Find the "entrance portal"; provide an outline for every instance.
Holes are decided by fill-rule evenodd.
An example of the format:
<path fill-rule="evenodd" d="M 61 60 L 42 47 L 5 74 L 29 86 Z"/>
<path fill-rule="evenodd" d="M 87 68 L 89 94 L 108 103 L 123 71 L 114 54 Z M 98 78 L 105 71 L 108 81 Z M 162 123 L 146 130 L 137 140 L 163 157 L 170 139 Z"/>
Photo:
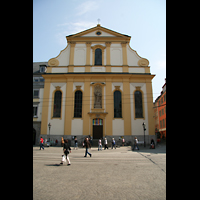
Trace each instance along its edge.
<path fill-rule="evenodd" d="M 97 119 L 93 119 L 93 139 L 98 139 L 103 138 L 103 119 L 99 119 L 95 118 Z"/>

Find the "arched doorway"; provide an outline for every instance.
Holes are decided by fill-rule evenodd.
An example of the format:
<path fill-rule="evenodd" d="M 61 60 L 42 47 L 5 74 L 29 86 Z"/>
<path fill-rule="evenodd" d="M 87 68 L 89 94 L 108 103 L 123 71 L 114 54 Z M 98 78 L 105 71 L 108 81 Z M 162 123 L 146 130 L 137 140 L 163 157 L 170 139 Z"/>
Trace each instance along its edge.
<path fill-rule="evenodd" d="M 33 127 L 33 145 L 35 145 L 36 139 L 36 131 Z"/>
<path fill-rule="evenodd" d="M 98 139 L 103 138 L 103 119 L 98 118 L 94 118 L 96 119 L 93 119 L 93 139 Z"/>

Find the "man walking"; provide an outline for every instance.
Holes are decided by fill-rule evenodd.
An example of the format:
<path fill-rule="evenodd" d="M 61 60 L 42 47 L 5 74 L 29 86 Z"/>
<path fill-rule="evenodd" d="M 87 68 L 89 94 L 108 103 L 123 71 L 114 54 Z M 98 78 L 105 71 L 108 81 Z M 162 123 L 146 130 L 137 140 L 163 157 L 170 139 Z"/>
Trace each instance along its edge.
<path fill-rule="evenodd" d="M 132 150 L 134 151 L 136 145 L 138 150 L 139 150 L 137 137 L 135 137 L 134 141 L 134 145 Z"/>
<path fill-rule="evenodd" d="M 86 138 L 85 145 L 86 151 L 85 152 L 85 156 L 83 157 L 87 157 L 87 154 L 91 155 L 90 156 L 91 158 L 92 154 L 88 152 L 88 148 L 91 148 L 91 145 L 89 141 L 88 142 L 88 138 Z"/>
<path fill-rule="evenodd" d="M 42 147 L 44 151 L 43 143 L 43 139 L 41 135 L 40 144 L 40 151 Z"/>
<path fill-rule="evenodd" d="M 105 137 L 104 142 L 104 150 L 107 148 L 108 150 L 108 146 L 107 146 L 108 142 L 107 144 L 107 139 Z"/>
<path fill-rule="evenodd" d="M 116 139 L 112 138 L 112 150 L 114 146 L 116 150 L 115 140 Z"/>
<path fill-rule="evenodd" d="M 101 137 L 98 142 L 98 152 L 101 146 L 101 152 L 102 150 L 102 146 Z"/>

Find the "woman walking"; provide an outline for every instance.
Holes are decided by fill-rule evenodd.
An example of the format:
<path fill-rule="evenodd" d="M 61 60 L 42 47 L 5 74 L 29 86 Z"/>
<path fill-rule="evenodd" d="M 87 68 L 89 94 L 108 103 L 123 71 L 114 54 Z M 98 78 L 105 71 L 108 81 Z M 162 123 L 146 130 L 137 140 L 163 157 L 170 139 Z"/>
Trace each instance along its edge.
<path fill-rule="evenodd" d="M 71 153 L 71 149 L 68 143 L 68 140 L 66 139 L 64 140 L 65 142 L 63 146 L 63 151 L 66 157 L 68 164 L 67 163 L 68 166 L 71 165 L 68 155 L 70 150 L 70 154 Z M 60 164 L 63 164 L 63 162 L 62 160 Z"/>

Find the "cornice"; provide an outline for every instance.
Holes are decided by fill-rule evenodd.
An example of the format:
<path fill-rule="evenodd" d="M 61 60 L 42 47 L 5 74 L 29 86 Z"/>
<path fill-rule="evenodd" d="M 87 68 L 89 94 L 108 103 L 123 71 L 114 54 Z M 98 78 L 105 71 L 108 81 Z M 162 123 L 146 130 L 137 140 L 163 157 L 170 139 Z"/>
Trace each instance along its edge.
<path fill-rule="evenodd" d="M 77 37 L 73 38 L 67 38 L 67 42 L 69 43 L 74 42 L 119 42 L 123 43 L 125 42 L 129 43 L 130 42 L 130 38 L 116 37 Z"/>

